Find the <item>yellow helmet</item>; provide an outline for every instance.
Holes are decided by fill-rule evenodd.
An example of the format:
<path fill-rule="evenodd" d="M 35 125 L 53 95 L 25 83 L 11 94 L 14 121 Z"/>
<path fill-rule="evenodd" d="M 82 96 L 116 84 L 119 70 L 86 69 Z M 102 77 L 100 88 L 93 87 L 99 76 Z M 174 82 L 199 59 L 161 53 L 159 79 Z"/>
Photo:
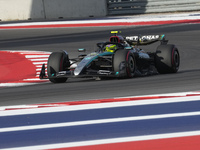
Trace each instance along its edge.
<path fill-rule="evenodd" d="M 114 44 L 108 44 L 107 46 L 106 44 L 106 48 L 105 51 L 108 52 L 114 52 L 117 48 L 118 47 Z"/>

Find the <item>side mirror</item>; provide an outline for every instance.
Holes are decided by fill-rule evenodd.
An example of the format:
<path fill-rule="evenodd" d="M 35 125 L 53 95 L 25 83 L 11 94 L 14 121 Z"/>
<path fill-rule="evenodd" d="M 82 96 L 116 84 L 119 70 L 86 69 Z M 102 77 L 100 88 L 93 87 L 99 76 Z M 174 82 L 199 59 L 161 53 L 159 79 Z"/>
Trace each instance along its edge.
<path fill-rule="evenodd" d="M 78 49 L 78 52 L 85 52 L 87 50 L 85 48 L 82 48 Z"/>
<path fill-rule="evenodd" d="M 130 50 L 134 48 L 131 47 L 125 47 L 126 50 Z"/>

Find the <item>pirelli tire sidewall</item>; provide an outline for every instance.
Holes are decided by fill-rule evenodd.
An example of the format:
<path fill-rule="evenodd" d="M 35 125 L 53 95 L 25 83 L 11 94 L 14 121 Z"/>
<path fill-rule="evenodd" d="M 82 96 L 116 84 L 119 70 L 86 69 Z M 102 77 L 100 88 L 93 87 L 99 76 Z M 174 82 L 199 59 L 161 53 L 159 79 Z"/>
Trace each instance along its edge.
<path fill-rule="evenodd" d="M 155 65 L 158 72 L 162 74 L 172 73 L 176 73 L 178 71 L 180 63 L 180 57 L 179 52 L 175 45 L 172 45 L 168 44 L 166 45 L 159 45 L 156 51 L 155 60 Z"/>
<path fill-rule="evenodd" d="M 113 58 L 113 71 L 116 73 L 117 77 L 122 78 L 130 78 L 134 77 L 136 68 L 136 63 L 134 55 L 128 50 L 124 50 L 124 49 L 122 50 L 117 50 L 114 55 Z"/>
<path fill-rule="evenodd" d="M 64 69 L 66 60 L 65 61 L 66 57 L 65 54 L 62 52 L 55 52 L 51 53 L 51 54 L 48 59 L 47 68 L 47 72 L 49 80 L 54 83 L 61 83 L 66 82 L 67 78 L 55 78 L 57 72 L 62 71 L 64 70 L 62 69 Z"/>

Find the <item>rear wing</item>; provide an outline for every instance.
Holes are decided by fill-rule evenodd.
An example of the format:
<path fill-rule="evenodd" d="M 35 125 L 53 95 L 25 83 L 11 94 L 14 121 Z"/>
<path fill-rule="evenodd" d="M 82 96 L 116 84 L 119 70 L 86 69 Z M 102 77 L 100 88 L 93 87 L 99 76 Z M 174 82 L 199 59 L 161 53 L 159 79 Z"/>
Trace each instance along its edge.
<path fill-rule="evenodd" d="M 125 39 L 127 42 L 128 43 L 131 45 L 148 45 L 154 43 L 158 41 L 160 41 L 162 45 L 164 45 L 168 43 L 168 40 L 165 40 L 165 36 L 164 34 L 162 35 L 148 35 L 132 36 L 126 36 Z"/>

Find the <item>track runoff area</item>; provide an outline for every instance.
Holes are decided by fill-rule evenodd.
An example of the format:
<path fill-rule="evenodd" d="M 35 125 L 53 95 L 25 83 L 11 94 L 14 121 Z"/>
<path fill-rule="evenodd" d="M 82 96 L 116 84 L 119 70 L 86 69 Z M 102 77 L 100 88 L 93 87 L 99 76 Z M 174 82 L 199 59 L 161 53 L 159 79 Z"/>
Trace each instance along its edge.
<path fill-rule="evenodd" d="M 116 98 L 110 99 L 92 100 L 76 102 L 69 102 L 32 105 L 24 105 L 0 107 L 0 149 L 18 150 L 27 149 L 76 150 L 108 150 L 119 150 L 123 149 L 150 150 L 160 149 L 165 150 L 183 150 L 200 149 L 200 108 L 198 107 L 200 103 L 200 92 L 193 92 L 169 94 L 131 97 Z M 130 17 L 118 19 L 109 18 L 97 20 L 73 21 L 48 22 L 5 24 L 0 24 L 0 29 L 48 28 L 55 27 L 80 27 L 101 26 L 124 25 L 147 25 L 162 24 L 185 23 L 200 23 L 199 13 L 190 13 L 188 14 L 183 14 L 148 16 L 143 16 L 142 20 L 138 17 Z M 0 86 L 16 86 L 30 84 L 36 84 L 41 81 L 38 77 L 40 69 L 43 63 L 46 63 L 50 52 L 24 51 L 1 51 L 2 68 L 8 75 L 1 75 L 1 81 Z M 4 59 L 6 56 L 20 64 L 14 66 L 16 67 L 26 63 L 26 73 L 21 73 Z M 16 78 L 9 78 L 9 71 L 19 74 Z"/>
<path fill-rule="evenodd" d="M 23 149 L 36 150 L 44 149 L 55 150 L 119 150 L 123 149 L 130 150 L 137 149 L 138 150 L 153 150 L 157 149 L 168 150 L 195 150 L 200 149 L 200 125 L 200 92 L 188 92 L 186 93 L 180 93 L 156 95 L 129 97 L 73 102 L 54 103 L 33 105 L 27 105 L 0 107 L 0 120 L 1 124 L 0 131 L 0 149 L 5 150 L 21 150 Z"/>

